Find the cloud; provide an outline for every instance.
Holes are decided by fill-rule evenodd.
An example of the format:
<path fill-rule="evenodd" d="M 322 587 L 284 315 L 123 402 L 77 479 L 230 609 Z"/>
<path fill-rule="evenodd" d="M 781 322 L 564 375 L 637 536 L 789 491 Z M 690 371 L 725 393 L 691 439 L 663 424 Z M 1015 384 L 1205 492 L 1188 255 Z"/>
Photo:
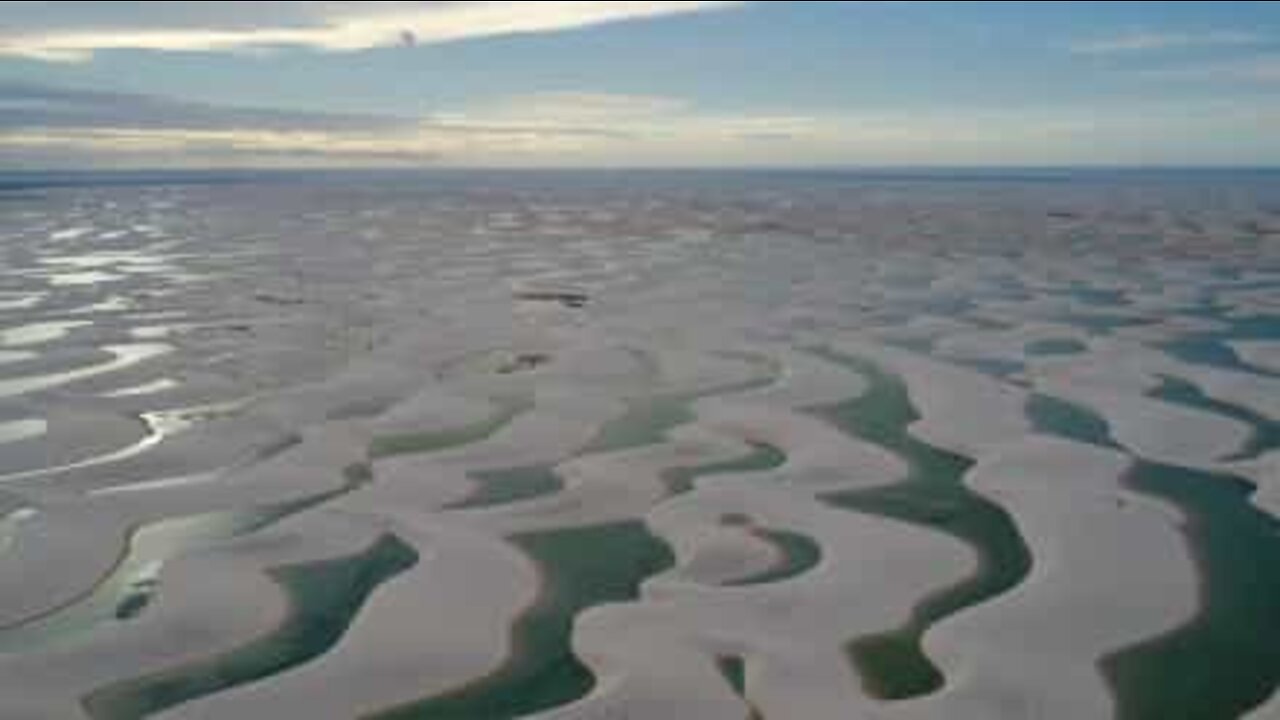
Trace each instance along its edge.
<path fill-rule="evenodd" d="M 626 140 L 627 132 L 606 122 L 589 122 L 592 118 L 556 123 L 516 115 L 470 121 L 464 115 L 416 118 L 221 106 L 150 95 L 52 87 L 30 84 L 0 82 L 0 148 L 13 152 L 22 151 L 105 162 L 137 162 L 137 158 L 150 156 L 169 162 L 199 163 L 213 157 L 251 162 L 288 158 L 344 164 L 407 164 L 496 153 L 519 154 L 535 150 L 564 151 L 595 143 Z"/>
<path fill-rule="evenodd" d="M 440 112 L 417 118 L 219 106 L 158 96 L 0 82 L 0 148 L 10 153 L 39 152 L 44 159 L 60 153 L 66 163 L 89 158 L 96 164 L 117 162 L 136 164 L 149 155 L 166 163 L 197 163 L 234 158 L 250 164 L 288 159 L 336 164 L 505 163 L 556 164 L 618 156 L 642 147 L 674 155 L 677 148 L 710 147 L 753 139 L 785 140 L 806 133 L 810 120 L 796 116 L 710 114 L 679 98 L 584 92 L 532 93 L 450 112 Z"/>
<path fill-rule="evenodd" d="M 152 96 L 0 84 L 0 167 L 190 167 L 423 166 L 745 166 L 1085 164 L 1214 164 L 1280 162 L 1280 102 L 1243 99 L 1197 102 L 1135 100 L 1091 107 L 1042 105 L 994 109 L 866 110 L 811 115 L 783 112 L 728 113 L 671 97 L 583 92 L 532 93 L 417 118 L 328 114 L 216 106 Z"/>
<path fill-rule="evenodd" d="M 562 31 L 602 24 L 732 8 L 747 3 L 686 1 L 649 2 L 580 0 L 540 2 L 255 2 L 252 14 L 245 12 L 240 3 L 162 2 L 134 3 L 5 3 L 11 17 L 0 31 L 0 54 L 50 61 L 85 61 L 101 50 L 124 50 L 229 52 L 297 48 L 336 52 L 402 45 L 429 44 L 495 36 Z M 54 6 L 80 6 L 60 10 Z M 244 21 L 251 14 L 254 23 Z"/>
<path fill-rule="evenodd" d="M 1280 83 L 1280 55 L 1270 54 L 1235 60 L 1210 62 L 1189 66 L 1164 68 L 1143 72 L 1146 77 L 1175 80 L 1259 83 Z"/>
<path fill-rule="evenodd" d="M 472 108 L 466 113 L 432 116 L 436 121 L 451 120 L 497 127 L 518 126 L 560 130 L 590 127 L 598 129 L 612 128 L 630 137 L 666 135 L 674 131 L 729 135 L 784 132 L 797 135 L 812 125 L 812 118 L 795 115 L 713 113 L 682 98 L 663 96 L 581 92 L 548 92 L 517 95 Z"/>
<path fill-rule="evenodd" d="M 1235 47 L 1256 45 L 1268 42 L 1266 37 L 1252 32 L 1219 30 L 1194 33 L 1170 32 L 1137 32 L 1076 43 L 1070 46 L 1070 50 L 1075 54 L 1098 55 L 1132 54 L 1180 49 Z"/>
<path fill-rule="evenodd" d="M 274 130 L 383 131 L 409 126 L 414 121 L 384 116 L 304 112 L 218 106 L 151 95 L 53 87 L 33 84 L 0 81 L 0 132 L 19 130 L 45 130 L 61 128 L 101 128 L 216 130 L 247 128 Z"/>
<path fill-rule="evenodd" d="M 687 110 L 689 104 L 682 99 L 662 96 L 619 94 L 615 93 L 569 92 L 562 91 L 524 94 L 506 98 L 479 111 L 485 114 L 508 117 L 517 117 L 524 120 L 541 119 L 558 122 L 571 121 L 603 121 L 630 120 L 666 116 Z"/>

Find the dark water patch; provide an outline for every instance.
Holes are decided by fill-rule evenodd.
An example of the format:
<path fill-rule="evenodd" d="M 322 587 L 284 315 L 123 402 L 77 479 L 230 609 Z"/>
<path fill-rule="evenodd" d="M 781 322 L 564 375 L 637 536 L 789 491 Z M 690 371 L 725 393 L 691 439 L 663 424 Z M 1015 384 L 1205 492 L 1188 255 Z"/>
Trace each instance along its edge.
<path fill-rule="evenodd" d="M 549 355 L 541 353 L 520 353 L 505 359 L 493 370 L 497 375 L 512 375 L 533 372 L 553 361 Z"/>
<path fill-rule="evenodd" d="M 723 656 L 716 659 L 717 668 L 728 685 L 748 704 L 749 712 L 746 720 L 763 720 L 763 716 L 758 709 L 751 705 L 746 699 L 746 683 L 745 662 L 744 658 L 733 656 Z"/>
<path fill-rule="evenodd" d="M 1112 308 L 1123 307 L 1131 305 L 1124 290 L 1094 288 L 1086 284 L 1076 283 L 1069 286 L 1049 288 L 1040 291 L 1043 296 L 1058 298 L 1067 298 L 1075 301 L 1081 305 L 1096 308 Z"/>
<path fill-rule="evenodd" d="M 628 409 L 624 414 L 605 423 L 597 435 L 582 451 L 582 455 L 602 454 L 657 445 L 665 441 L 668 432 L 677 427 L 692 422 L 695 418 L 691 407 L 698 399 L 746 392 L 766 387 L 775 381 L 776 372 L 767 376 L 717 387 L 691 394 L 660 393 L 633 399 L 628 404 Z M 722 352 L 722 356 L 757 363 L 757 358 Z"/>
<path fill-rule="evenodd" d="M 1130 304 L 1126 297 L 1125 290 L 1111 290 L 1094 288 L 1082 286 L 1077 286 L 1070 291 L 1070 296 L 1082 304 L 1097 307 L 1122 307 Z"/>
<path fill-rule="evenodd" d="M 540 599 L 517 622 L 512 631 L 514 655 L 491 676 L 461 690 L 377 715 L 377 720 L 501 720 L 520 717 L 568 704 L 586 696 L 595 686 L 594 674 L 572 652 L 571 635 L 574 618 L 591 607 L 637 600 L 641 582 L 674 566 L 675 558 L 665 543 L 651 534 L 642 522 L 629 522 L 585 528 L 560 530 L 516 536 L 511 540 L 539 566 L 544 580 Z"/>
<path fill-rule="evenodd" d="M 427 433 L 412 433 L 375 438 L 370 448 L 370 456 L 375 459 L 384 459 L 397 456 L 432 453 L 464 446 L 484 440 L 494 435 L 531 407 L 533 403 L 526 401 L 507 401 L 492 417 L 472 425 Z"/>
<path fill-rule="evenodd" d="M 1078 355 L 1088 351 L 1088 344 L 1076 339 L 1046 339 L 1028 343 L 1025 348 L 1025 352 L 1028 356 L 1037 357 L 1045 357 Z"/>
<path fill-rule="evenodd" d="M 745 676 L 745 662 L 742 657 L 721 657 L 717 659 L 717 667 L 726 681 L 735 691 L 739 696 L 744 696 L 746 687 Z"/>
<path fill-rule="evenodd" d="M 1227 332 L 1234 340 L 1280 340 L 1280 315 L 1270 314 L 1261 314 L 1242 317 L 1223 318 L 1219 320 L 1228 324 L 1229 328 Z M 1274 282 L 1268 284 L 1268 287 L 1280 289 L 1280 283 Z"/>
<path fill-rule="evenodd" d="M 1230 461 L 1246 461 L 1256 459 L 1267 453 L 1280 447 L 1280 424 L 1250 409 L 1211 398 L 1192 383 L 1175 377 L 1163 375 L 1161 385 L 1149 393 L 1151 398 L 1193 409 L 1211 412 L 1244 423 L 1251 428 L 1252 434 L 1248 442 Z"/>
<path fill-rule="evenodd" d="M 463 510 L 499 506 L 551 495 L 561 490 L 564 484 L 551 465 L 535 465 L 531 466 L 490 471 L 473 471 L 468 473 L 468 477 L 478 484 L 477 489 L 463 501 L 447 506 L 447 510 Z"/>
<path fill-rule="evenodd" d="M 580 291 L 528 291 L 515 294 L 515 298 L 520 301 L 539 303 L 554 303 L 570 309 L 581 309 L 587 306 L 590 301 L 590 297 L 586 292 Z"/>
<path fill-rule="evenodd" d="M 748 713 L 745 720 L 764 720 L 764 715 L 760 714 L 759 708 L 752 705 L 746 698 L 746 661 L 740 657 L 725 656 L 716 658 L 716 666 L 725 682 L 742 698 L 742 702 L 748 703 Z"/>
<path fill-rule="evenodd" d="M 1222 319 L 1231 311 L 1230 307 L 1219 303 L 1217 299 L 1204 293 L 1189 304 L 1168 307 L 1168 311 L 1176 315 L 1211 321 L 1217 324 L 1225 326 Z"/>
<path fill-rule="evenodd" d="M 1227 327 L 1222 330 L 1210 332 L 1192 333 L 1177 339 L 1161 343 L 1159 347 L 1166 353 L 1186 363 L 1277 378 L 1280 374 L 1248 364 L 1241 359 L 1228 343 L 1237 341 L 1280 340 L 1280 315 L 1259 315 L 1235 318 L 1225 316 L 1223 310 L 1203 316 Z"/>
<path fill-rule="evenodd" d="M 1021 361 L 990 358 L 947 358 L 951 363 L 974 371 L 992 378 L 1004 381 L 1009 381 L 1026 371 L 1026 365 Z"/>
<path fill-rule="evenodd" d="M 1101 662 L 1104 671 L 1116 690 L 1121 720 L 1235 720 L 1266 701 L 1280 685 L 1280 571 L 1280 522 L 1249 503 L 1255 488 L 1240 478 L 1177 467 L 1140 462 L 1125 481 L 1134 490 L 1175 503 L 1188 517 L 1184 529 L 1190 539 L 1202 578 L 1202 608 L 1193 621 L 1166 635 L 1115 654 Z"/>
<path fill-rule="evenodd" d="M 719 463 L 714 463 L 700 466 L 669 469 L 661 475 L 670 495 L 685 494 L 694 490 L 698 478 L 715 475 L 761 472 L 777 469 L 787 462 L 787 455 L 774 446 L 764 443 L 752 442 L 750 452 L 744 456 Z"/>
<path fill-rule="evenodd" d="M 582 455 L 605 454 L 623 450 L 656 445 L 665 441 L 667 432 L 676 427 L 693 421 L 694 417 L 689 407 L 689 399 L 681 396 L 671 395 L 656 395 L 630 401 L 626 412 L 604 424 L 597 435 L 583 451 Z"/>
<path fill-rule="evenodd" d="M 1245 480 L 1227 475 L 1138 460 L 1123 482 L 1130 490 L 1174 504 L 1185 517 L 1184 527 L 1201 577 L 1201 607 L 1194 620 L 1164 635 L 1118 652 L 1100 662 L 1102 669 L 1115 691 L 1120 720 L 1236 720 L 1266 700 L 1280 685 L 1280 572 L 1280 522 L 1250 503 L 1255 488 Z M 1097 445 L 1116 447 L 1105 420 L 1088 409 L 1058 400 L 1058 404 L 1072 408 L 1066 420 L 1043 421 L 1043 411 L 1030 414 L 1039 427 L 1072 440 L 1082 438 Z M 1165 393 L 1186 392 L 1186 387 L 1166 385 Z"/>
<path fill-rule="evenodd" d="M 1121 451 L 1124 451 L 1111 437 L 1108 424 L 1094 413 L 1087 411 L 1075 404 L 1042 394 L 1032 394 L 1028 400 L 1025 413 L 1036 433 L 1059 437 L 1079 443 Z"/>
<path fill-rule="evenodd" d="M 181 668 L 98 690 L 86 697 L 83 704 L 91 717 L 101 720 L 125 720 L 146 717 L 187 702 L 245 684 L 264 679 L 315 659 L 334 647 L 369 596 L 382 583 L 414 566 L 419 559 L 415 551 L 393 536 L 386 536 L 365 552 L 353 557 L 273 570 L 269 574 L 288 594 L 293 611 L 276 631 L 230 653 Z"/>
<path fill-rule="evenodd" d="M 360 486 L 366 485 L 374 481 L 375 477 L 372 467 L 367 463 L 355 463 L 346 467 L 343 472 L 344 477 L 349 487 L 354 488 Z"/>
<path fill-rule="evenodd" d="M 1018 585 L 1029 573 L 1033 558 L 1006 511 L 975 493 L 964 484 L 964 475 L 973 465 L 972 460 L 925 444 L 910 434 L 909 426 L 919 419 L 902 380 L 865 361 L 825 352 L 821 356 L 853 368 L 869 380 L 871 388 L 860 398 L 815 412 L 849 435 L 890 450 L 910 464 L 908 479 L 886 487 L 835 494 L 825 498 L 830 504 L 853 511 L 885 517 L 944 533 L 965 542 L 978 553 L 980 564 L 974 575 L 921 601 L 906 625 L 886 633 L 854 639 L 848 651 L 868 693 L 882 700 L 901 700 L 925 695 L 941 688 L 946 679 L 924 653 L 920 641 L 930 627 L 962 610 L 997 597 Z"/>
<path fill-rule="evenodd" d="M 127 596 L 118 606 L 115 613 L 115 619 L 122 621 L 131 620 L 139 616 L 150 603 L 154 595 L 154 580 L 148 585 L 139 587 L 136 592 Z"/>
<path fill-rule="evenodd" d="M 1084 329 L 1095 335 L 1109 335 L 1120 329 L 1145 327 L 1157 324 L 1157 319 L 1099 313 L 1070 312 L 1053 314 L 1049 319 L 1053 321 Z"/>
<path fill-rule="evenodd" d="M 1189 364 L 1211 367 L 1224 370 L 1262 374 L 1270 374 L 1248 365 L 1242 361 L 1234 350 L 1219 336 L 1195 336 L 1161 343 L 1158 348 L 1176 359 Z"/>
<path fill-rule="evenodd" d="M 816 567 L 822 560 L 821 546 L 810 538 L 801 534 L 787 531 L 764 529 L 759 529 L 754 531 L 757 536 L 769 543 L 781 554 L 781 560 L 772 567 L 762 572 L 745 578 L 723 583 L 727 587 L 744 587 L 781 582 L 800 576 Z"/>

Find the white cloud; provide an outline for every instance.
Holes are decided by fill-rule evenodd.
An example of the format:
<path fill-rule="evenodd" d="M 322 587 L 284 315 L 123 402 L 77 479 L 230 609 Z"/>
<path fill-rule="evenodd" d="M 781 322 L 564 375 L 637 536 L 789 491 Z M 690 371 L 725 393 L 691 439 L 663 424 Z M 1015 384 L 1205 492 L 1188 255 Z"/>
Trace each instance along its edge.
<path fill-rule="evenodd" d="M 1078 54 L 1097 55 L 1130 54 L 1178 49 L 1223 47 L 1256 45 L 1266 42 L 1266 38 L 1256 33 L 1241 31 L 1218 30 L 1195 33 L 1171 32 L 1137 32 L 1076 43 L 1070 46 L 1071 51 Z"/>
<path fill-rule="evenodd" d="M 589 146 L 595 149 L 605 149 L 609 146 L 656 149 L 663 145 L 680 144 L 708 146 L 718 143 L 769 139 L 777 141 L 794 139 L 820 132 L 820 121 L 812 117 L 788 113 L 733 113 L 713 112 L 680 98 L 657 96 L 583 92 L 555 92 L 520 95 L 485 105 L 469 108 L 465 112 L 431 116 L 433 123 L 457 123 L 467 127 L 532 130 L 548 135 L 575 133 L 582 137 L 593 136 L 600 141 Z"/>
<path fill-rule="evenodd" d="M 276 161 L 289 157 L 340 164 L 419 164 L 425 161 L 459 164 L 568 164 L 618 161 L 628 155 L 672 159 L 711 149 L 732 150 L 759 140 L 791 141 L 815 131 L 815 119 L 791 115 L 711 113 L 679 98 L 587 92 L 534 93 L 414 119 L 366 115 L 336 115 L 208 105 L 155 96 L 0 83 L 0 149 L 51 152 L 105 158 L 134 158 L 148 153 L 200 163 L 215 155 L 253 162 L 265 157 Z"/>
<path fill-rule="evenodd" d="M 720 112 L 676 98 L 581 92 L 533 93 L 417 119 L 325 115 L 198 105 L 162 98 L 16 86 L 7 98 L 0 84 L 0 106 L 44 98 L 56 100 L 28 120 L 0 117 L 0 164 L 38 166 L 156 167 L 165 166 L 382 166 L 405 165 L 486 166 L 716 166 L 1141 164 L 1156 163 L 1213 164 L 1280 162 L 1280 102 L 1222 101 L 1197 103 L 1136 101 L 1087 108 L 1051 106 L 979 110 L 939 108 L 927 111 L 872 110 L 809 115 L 763 110 L 750 113 Z"/>
<path fill-rule="evenodd" d="M 668 1 L 664 2 L 588 1 L 535 2 L 424 2 L 292 3 L 293 16 L 277 16 L 268 13 L 260 26 L 246 26 L 242 17 L 201 17 L 202 25 L 180 20 L 182 8 L 156 14 L 161 19 L 150 24 L 137 19 L 131 26 L 79 26 L 39 23 L 25 29 L 19 22 L 0 30 L 0 54 L 53 61 L 85 61 L 98 51 L 129 49 L 160 51 L 255 51 L 284 47 L 307 48 L 325 51 L 351 51 L 406 44 L 427 44 L 494 36 L 559 31 L 615 22 L 731 8 L 745 2 Z M 245 3 L 151 3 L 147 6 L 225 6 L 226 12 L 243 16 Z M 282 3 L 263 3 L 275 7 Z"/>
<path fill-rule="evenodd" d="M 1197 81 L 1272 83 L 1280 83 L 1280 55 L 1263 55 L 1237 60 L 1209 62 L 1191 66 L 1174 67 L 1148 71 L 1143 74 L 1148 77 L 1164 79 Z"/>
<path fill-rule="evenodd" d="M 539 120 L 566 121 L 610 121 L 667 116 L 688 110 L 688 102 L 677 98 L 660 96 L 589 92 L 546 92 L 521 95 L 504 99 L 487 107 L 479 108 L 478 112 L 486 115 L 520 119 L 522 121 Z"/>

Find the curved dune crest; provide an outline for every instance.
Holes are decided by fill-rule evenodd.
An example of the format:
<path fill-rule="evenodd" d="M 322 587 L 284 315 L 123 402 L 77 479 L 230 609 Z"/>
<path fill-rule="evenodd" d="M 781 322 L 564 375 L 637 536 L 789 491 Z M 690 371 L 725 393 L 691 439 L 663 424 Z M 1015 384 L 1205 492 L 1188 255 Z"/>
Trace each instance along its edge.
<path fill-rule="evenodd" d="M 1280 342 L 1274 341 L 1237 341 L 1231 343 L 1231 347 L 1245 362 L 1273 373 L 1280 373 Z"/>
<path fill-rule="evenodd" d="M 1280 696 L 1277 696 L 1252 713 L 1247 716 L 1246 720 L 1274 720 L 1280 717 Z"/>
<path fill-rule="evenodd" d="M 745 656 L 751 669 L 747 700 L 768 716 L 771 708 L 808 708 L 817 717 L 840 717 L 874 705 L 862 696 L 842 650 L 846 638 L 881 630 L 902 622 L 914 599 L 957 579 L 971 568 L 973 557 L 961 544 L 890 521 L 870 517 L 857 518 L 816 503 L 811 496 L 790 489 L 733 485 L 726 477 L 715 486 L 674 500 L 651 513 L 648 522 L 659 535 L 675 538 L 675 547 L 686 547 L 727 515 L 751 517 L 764 527 L 785 528 L 811 536 L 823 550 L 822 560 L 811 571 L 780 582 L 749 587 L 712 587 L 692 581 L 679 569 L 646 582 L 641 602 L 586 613 L 575 630 L 574 646 L 602 680 L 596 691 L 584 701 L 547 717 L 593 717 L 607 711 L 644 714 L 654 698 L 679 699 L 690 708 L 701 707 L 700 693 L 687 685 L 689 677 L 706 676 L 712 657 Z M 688 672 L 672 677 L 662 659 L 688 656 Z M 725 697 L 723 712 L 740 715 L 744 711 Z M 879 550 L 891 546 L 891 557 Z M 634 636 L 638 642 L 619 641 Z"/>
<path fill-rule="evenodd" d="M 941 446 L 968 449 L 977 460 L 965 482 L 1009 512 L 1032 549 L 1032 576 L 1016 589 L 939 624 L 925 636 L 927 649 L 953 681 L 936 697 L 897 705 L 907 717 L 959 716 L 988 717 L 1006 705 L 1041 708 L 1052 717 L 1103 716 L 1111 712 L 1110 689 L 1099 671 L 1075 672 L 1082 661 L 1091 664 L 1128 644 L 1176 627 L 1195 613 L 1198 595 L 1194 563 L 1183 545 L 1176 512 L 1166 506 L 1130 495 L 1120 483 L 1130 461 L 1120 453 L 1034 435 L 1023 411 L 1027 395 L 969 372 L 944 369 L 929 361 L 859 343 L 842 343 L 839 348 L 874 358 L 901 373 L 923 416 L 911 429 Z M 1129 565 L 1161 568 L 1154 576 L 1167 585 L 1148 582 L 1145 574 L 1120 587 L 1115 582 Z M 1104 629 L 1090 642 L 1077 631 L 1081 623 Z M 1038 637 L 1034 663 L 1022 655 L 1028 642 Z M 963 373 L 969 375 L 967 390 L 954 389 Z M 983 417 L 979 428 L 962 418 Z M 953 375 L 949 389 L 938 378 Z M 1017 643 L 1014 649 L 999 646 L 1007 640 Z M 1025 621 L 1026 631 L 1008 630 Z M 1094 556 L 1107 551 L 1106 564 Z"/>
<path fill-rule="evenodd" d="M 179 668 L 239 648 L 277 627 L 290 611 L 281 589 L 262 572 L 280 565 L 313 562 L 345 553 L 354 554 L 378 538 L 377 528 L 357 529 L 340 518 L 315 516 L 291 526 L 290 531 L 269 535 L 167 565 L 162 572 L 156 604 L 132 624 L 105 626 L 79 642 L 56 646 L 28 655 L 11 655 L 0 659 L 0 679 L 12 689 L 0 694 L 0 709 L 7 716 L 61 707 L 68 717 L 81 717 L 80 696 L 153 673 Z"/>
<path fill-rule="evenodd" d="M 920 355 L 890 348 L 857 338 L 848 338 L 831 343 L 833 348 L 851 356 L 864 358 L 881 364 L 905 380 L 911 400 L 923 417 L 911 427 L 912 434 L 929 443 L 964 456 L 979 457 L 991 448 L 1028 434 L 1031 428 L 1023 413 L 1025 397 L 1021 390 L 998 382 L 972 371 L 930 360 Z M 974 416 L 980 416 L 983 422 L 971 422 Z"/>
<path fill-rule="evenodd" d="M 1254 504 L 1274 517 L 1280 520 L 1280 451 L 1274 450 L 1254 460 L 1228 465 L 1222 468 L 1250 480 L 1258 487 L 1252 499 Z"/>
<path fill-rule="evenodd" d="M 270 682 L 252 684 L 165 712 L 162 718 L 245 717 L 364 717 L 385 708 L 454 689 L 496 670 L 509 652 L 507 626 L 534 598 L 538 581 L 532 567 L 512 549 L 499 541 L 445 526 L 433 527 L 418 516 L 404 514 L 388 507 L 386 515 L 398 537 L 411 543 L 421 556 L 417 566 L 375 590 L 335 648 L 317 660 L 273 677 Z"/>
<path fill-rule="evenodd" d="M 1211 413 L 1151 400 L 1135 394 L 1126 395 L 1069 385 L 1046 387 L 1047 391 L 1096 410 L 1111 426 L 1116 440 L 1138 455 L 1166 463 L 1189 466 L 1226 460 L 1242 450 L 1252 430 L 1240 422 Z"/>

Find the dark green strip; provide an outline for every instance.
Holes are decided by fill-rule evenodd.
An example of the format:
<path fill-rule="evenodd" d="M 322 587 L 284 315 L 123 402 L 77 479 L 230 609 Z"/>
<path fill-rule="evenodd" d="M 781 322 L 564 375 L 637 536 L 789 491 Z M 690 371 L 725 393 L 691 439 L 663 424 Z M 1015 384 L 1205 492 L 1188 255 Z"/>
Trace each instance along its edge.
<path fill-rule="evenodd" d="M 717 667 L 726 681 L 735 691 L 740 696 L 745 696 L 745 660 L 740 657 L 719 657 L 717 661 Z"/>
<path fill-rule="evenodd" d="M 775 381 L 776 373 L 764 377 L 713 388 L 695 394 L 656 394 L 632 400 L 626 413 L 604 425 L 594 440 L 582 451 L 582 455 L 601 454 L 656 445 L 665 441 L 667 433 L 674 428 L 691 422 L 695 419 L 691 407 L 693 403 L 702 398 L 745 392 L 766 387 Z M 750 362 L 756 358 L 726 353 L 720 355 Z"/>
<path fill-rule="evenodd" d="M 1125 481 L 1134 490 L 1175 503 L 1188 517 L 1185 529 L 1192 542 L 1203 583 L 1203 606 L 1194 621 L 1165 636 L 1123 651 L 1104 660 L 1102 666 L 1118 695 L 1119 717 L 1125 720 L 1236 720 L 1268 699 L 1280 684 L 1280 522 L 1249 504 L 1254 487 L 1239 479 L 1182 468 L 1140 462 Z"/>
<path fill-rule="evenodd" d="M 1206 395 L 1195 385 L 1182 379 L 1164 376 L 1160 387 L 1150 393 L 1150 397 L 1177 405 L 1210 412 L 1239 421 L 1250 426 L 1254 432 L 1247 444 L 1231 461 L 1242 461 L 1257 459 L 1269 451 L 1280 448 L 1280 425 L 1249 409 L 1217 400 Z"/>
<path fill-rule="evenodd" d="M 690 401 L 686 397 L 674 395 L 657 395 L 634 400 L 629 403 L 627 411 L 622 415 L 604 424 L 597 435 L 580 454 L 584 455 L 605 454 L 628 449 L 652 446 L 664 442 L 667 432 L 676 427 L 691 422 L 694 418 L 688 406 Z"/>
<path fill-rule="evenodd" d="M 380 584 L 416 565 L 418 558 L 416 552 L 393 536 L 386 536 L 369 550 L 354 557 L 274 570 L 269 575 L 287 591 L 293 610 L 283 625 L 272 633 L 221 657 L 98 690 L 85 698 L 83 704 L 90 716 L 99 720 L 133 720 L 155 714 L 184 703 L 254 681 L 265 679 L 318 657 L 334 647 L 369 596 Z"/>
<path fill-rule="evenodd" d="M 1088 346 L 1083 342 L 1076 339 L 1046 339 L 1031 342 L 1026 345 L 1025 351 L 1028 356 L 1038 357 L 1070 355 L 1075 355 L 1087 352 Z"/>
<path fill-rule="evenodd" d="M 1050 396 L 1037 394 L 1031 396 L 1025 408 L 1025 413 L 1037 433 L 1051 435 L 1084 444 L 1121 451 L 1124 450 L 1111 438 L 1108 424 L 1096 415 L 1076 405 Z"/>
<path fill-rule="evenodd" d="M 375 459 L 383 459 L 396 456 L 431 453 L 468 445 L 491 437 L 532 406 L 529 401 L 509 401 L 490 418 L 470 426 L 429 433 L 414 433 L 376 438 L 370 448 L 370 456 Z"/>
<path fill-rule="evenodd" d="M 468 472 L 468 477 L 479 484 L 477 490 L 464 500 L 449 506 L 447 510 L 459 510 L 492 507 L 551 495 L 563 488 L 563 482 L 550 465 L 538 465 L 526 467 L 489 471 Z"/>
<path fill-rule="evenodd" d="M 643 580 L 671 568 L 675 561 L 669 549 L 639 521 L 585 528 L 561 530 L 518 536 L 512 540 L 540 566 L 544 584 L 539 602 L 521 617 L 513 629 L 514 654 L 495 674 L 455 693 L 426 700 L 375 716 L 380 720 L 498 720 L 524 716 L 570 703 L 587 695 L 596 683 L 591 671 L 573 654 L 570 640 L 574 618 L 586 609 L 604 604 L 636 600 Z"/>
<path fill-rule="evenodd" d="M 1244 480 L 1227 475 L 1138 461 L 1124 481 L 1131 490 L 1175 504 L 1187 519 L 1185 527 L 1202 580 L 1202 608 L 1191 622 L 1165 635 L 1114 654 L 1100 663 L 1117 696 L 1118 717 L 1124 720 L 1236 720 L 1266 700 L 1280 685 L 1280 571 L 1280 522 L 1249 502 L 1256 488 Z M 1086 408 L 1072 405 L 1074 413 L 1091 429 L 1075 434 L 1091 438 L 1095 444 L 1115 447 L 1105 420 Z M 1166 386 L 1160 394 L 1176 393 L 1189 403 L 1198 396 L 1175 384 Z M 1050 428 L 1035 412 L 1030 415 L 1039 427 Z"/>
<path fill-rule="evenodd" d="M 716 659 L 717 667 L 727 683 L 734 689 L 736 693 L 746 701 L 745 660 L 740 657 L 725 656 Z M 759 710 L 748 703 L 749 711 L 748 720 L 763 720 Z"/>
<path fill-rule="evenodd" d="M 910 401 L 905 383 L 870 363 L 822 351 L 821 356 L 852 367 L 870 381 L 870 391 L 855 400 L 816 411 L 846 433 L 890 450 L 908 462 L 911 472 L 905 481 L 887 487 L 836 494 L 826 499 L 834 505 L 854 511 L 886 517 L 948 534 L 970 544 L 980 555 L 980 567 L 974 575 L 920 602 L 905 626 L 883 634 L 854 639 L 848 650 L 868 692 L 879 699 L 898 700 L 921 696 L 940 689 L 946 679 L 922 651 L 921 638 L 930 627 L 964 609 L 994 598 L 1019 584 L 1031 569 L 1032 557 L 1009 515 L 1001 508 L 969 490 L 962 480 L 973 461 L 924 444 L 911 435 L 908 428 L 919 418 Z"/>
<path fill-rule="evenodd" d="M 685 494 L 695 489 L 697 479 L 706 476 L 767 471 L 779 468 L 787 462 L 787 456 L 775 447 L 762 443 L 750 443 L 752 450 L 744 456 L 723 462 L 693 467 L 671 469 L 664 472 L 662 478 L 671 495 Z"/>
<path fill-rule="evenodd" d="M 813 569 L 821 562 L 822 554 L 820 545 L 804 535 L 785 531 L 764 530 L 755 531 L 758 536 L 775 546 L 782 556 L 782 560 L 776 566 L 755 575 L 723 584 L 727 587 L 745 587 L 780 582 L 797 577 Z"/>

